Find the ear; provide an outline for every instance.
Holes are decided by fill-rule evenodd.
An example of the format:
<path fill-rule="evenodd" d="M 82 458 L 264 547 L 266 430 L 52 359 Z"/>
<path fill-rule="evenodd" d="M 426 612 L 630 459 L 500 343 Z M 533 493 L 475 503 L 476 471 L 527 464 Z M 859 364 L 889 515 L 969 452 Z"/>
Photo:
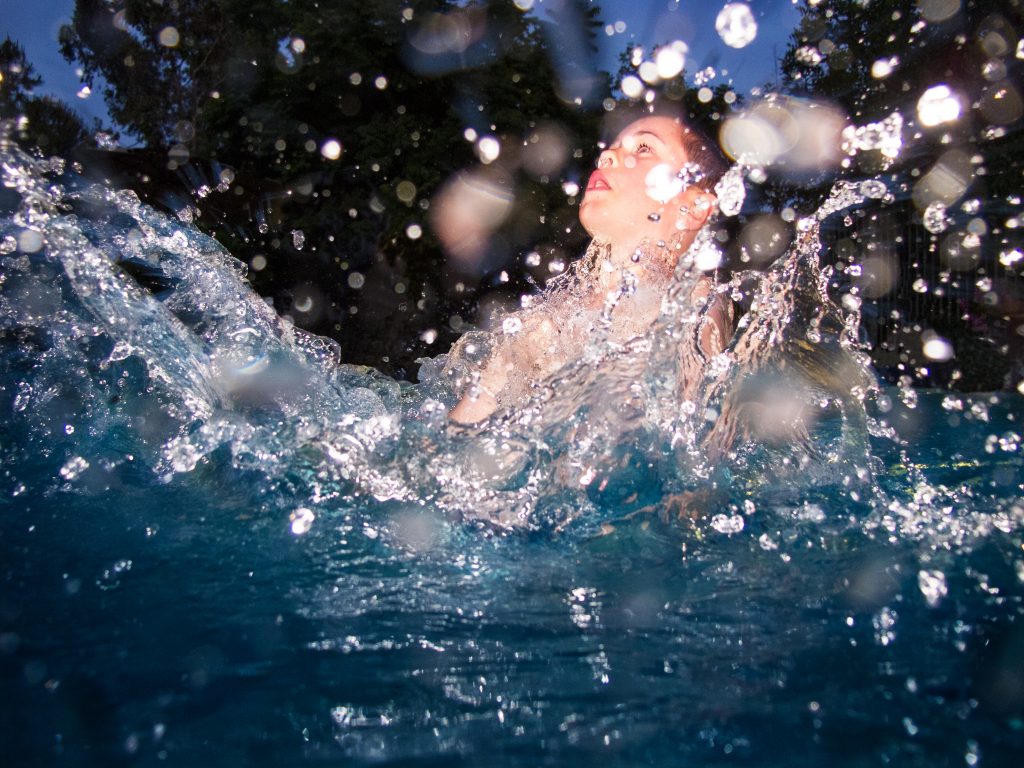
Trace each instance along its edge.
<path fill-rule="evenodd" d="M 686 188 L 677 198 L 679 209 L 679 213 L 676 226 L 680 231 L 697 231 L 704 225 L 717 206 L 717 197 L 712 193 L 704 190 L 694 185 Z"/>

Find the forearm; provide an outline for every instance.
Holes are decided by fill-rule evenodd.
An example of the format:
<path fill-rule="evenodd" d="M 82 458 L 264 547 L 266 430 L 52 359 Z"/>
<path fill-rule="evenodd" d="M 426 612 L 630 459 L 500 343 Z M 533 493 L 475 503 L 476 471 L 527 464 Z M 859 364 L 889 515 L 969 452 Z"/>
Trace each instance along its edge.
<path fill-rule="evenodd" d="M 463 424 L 470 424 L 479 422 L 491 415 L 498 408 L 498 403 L 495 397 L 488 392 L 480 391 L 472 395 L 468 394 L 463 397 L 450 412 L 449 416 L 451 420 Z"/>
<path fill-rule="evenodd" d="M 470 385 L 454 408 L 450 411 L 449 416 L 453 421 L 465 424 L 476 423 L 485 419 L 499 408 L 498 395 L 508 381 L 504 355 L 500 349 L 481 371 L 478 380 Z"/>

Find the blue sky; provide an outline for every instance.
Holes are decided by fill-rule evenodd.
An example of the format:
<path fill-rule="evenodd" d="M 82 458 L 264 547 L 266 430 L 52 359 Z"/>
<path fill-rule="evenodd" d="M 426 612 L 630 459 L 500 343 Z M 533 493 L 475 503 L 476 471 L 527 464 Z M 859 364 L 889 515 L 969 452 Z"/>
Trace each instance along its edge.
<path fill-rule="evenodd" d="M 793 0 L 751 0 L 747 3 L 758 23 L 757 37 L 745 48 L 737 50 L 724 45 L 715 28 L 715 21 L 726 0 L 599 0 L 605 23 L 626 22 L 624 33 L 611 36 L 601 34 L 601 61 L 610 71 L 615 72 L 618 66 L 618 54 L 629 45 L 640 45 L 647 48 L 679 39 L 691 48 L 686 70 L 691 73 L 712 65 L 717 70 L 726 69 L 730 76 L 714 82 L 725 82 L 731 77 L 740 91 L 747 92 L 751 88 L 774 80 L 774 61 L 784 50 L 799 17 Z"/>
<path fill-rule="evenodd" d="M 58 37 L 60 27 L 71 19 L 74 7 L 74 0 L 45 0 L 41 2 L 31 2 L 24 0 L 7 0 L 0 23 L 0 36 L 9 35 L 24 47 L 29 60 L 35 68 L 37 74 L 44 78 L 44 83 L 39 92 L 59 97 L 86 118 L 105 118 L 106 114 L 101 95 L 95 94 L 86 99 L 79 99 L 76 95 L 81 86 L 74 67 L 67 63 L 59 52 Z"/>
<path fill-rule="evenodd" d="M 710 66 L 728 71 L 728 76 L 713 82 L 724 82 L 731 78 L 739 91 L 747 92 L 750 88 L 773 80 L 775 57 L 785 49 L 788 38 L 798 19 L 793 0 L 750 0 L 749 5 L 758 23 L 758 35 L 752 43 L 739 51 L 723 44 L 715 29 L 715 20 L 725 0 L 598 0 L 605 24 L 625 23 L 625 29 L 610 36 L 599 34 L 600 62 L 607 71 L 617 71 L 619 54 L 629 46 L 640 45 L 648 49 L 659 44 L 681 39 L 691 48 L 686 70 L 692 72 Z M 74 70 L 59 53 L 57 39 L 60 26 L 71 18 L 75 0 L 46 0 L 42 2 L 7 0 L 0 25 L 0 34 L 9 34 L 24 46 L 30 60 L 45 81 L 41 91 L 59 97 L 87 118 L 106 116 L 101 94 L 96 93 L 84 99 L 77 96 L 81 84 Z M 540 11 L 553 0 L 538 0 L 536 10 Z"/>

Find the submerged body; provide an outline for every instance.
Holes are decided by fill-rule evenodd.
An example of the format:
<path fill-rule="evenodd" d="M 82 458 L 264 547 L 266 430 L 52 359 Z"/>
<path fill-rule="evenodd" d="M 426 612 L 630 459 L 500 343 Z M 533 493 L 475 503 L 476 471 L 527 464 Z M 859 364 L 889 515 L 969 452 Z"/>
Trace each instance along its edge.
<path fill-rule="evenodd" d="M 583 359 L 596 340 L 620 345 L 649 333 L 660 314 L 673 276 L 647 273 L 638 278 L 634 270 L 617 270 L 603 255 L 605 249 L 593 246 L 576 269 L 549 288 L 538 303 L 504 318 L 495 334 L 473 333 L 463 337 L 450 354 L 453 361 L 461 360 L 485 344 L 490 350 L 481 366 L 467 373 L 467 391 L 450 415 L 457 422 L 478 422 L 495 412 L 520 405 L 536 387 L 575 361 Z M 722 352 L 732 333 L 732 302 L 717 290 L 713 277 L 701 274 L 694 279 L 687 303 L 697 319 L 695 325 L 702 362 Z M 693 378 L 699 377 L 701 371 L 693 370 Z"/>

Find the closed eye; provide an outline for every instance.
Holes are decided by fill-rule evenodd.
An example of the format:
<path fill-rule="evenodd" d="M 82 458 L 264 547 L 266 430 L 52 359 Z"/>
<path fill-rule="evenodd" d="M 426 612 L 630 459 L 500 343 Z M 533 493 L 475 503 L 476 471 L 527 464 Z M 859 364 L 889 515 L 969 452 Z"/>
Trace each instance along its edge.
<path fill-rule="evenodd" d="M 650 145 L 644 142 L 641 142 L 636 145 L 634 152 L 637 154 L 653 153 L 653 149 Z"/>

